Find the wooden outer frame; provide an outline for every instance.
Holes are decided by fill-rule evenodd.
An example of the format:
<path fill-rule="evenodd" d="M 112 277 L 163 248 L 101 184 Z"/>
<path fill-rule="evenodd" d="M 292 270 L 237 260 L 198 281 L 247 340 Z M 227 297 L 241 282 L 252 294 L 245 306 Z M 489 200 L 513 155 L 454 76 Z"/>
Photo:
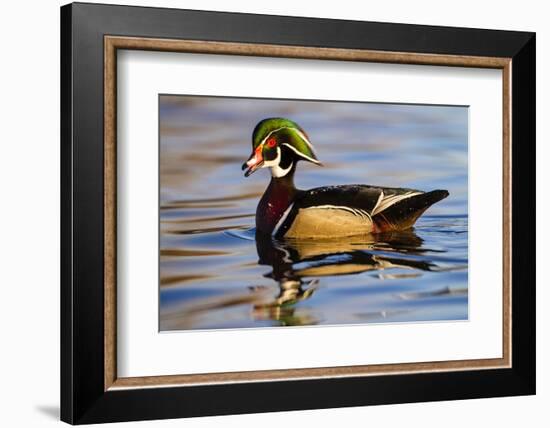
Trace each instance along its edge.
<path fill-rule="evenodd" d="M 189 385 L 314 378 L 325 378 L 438 371 L 504 368 L 511 366 L 511 230 L 509 226 L 511 217 L 510 118 L 511 90 L 511 58 L 424 54 L 397 52 L 381 52 L 366 50 L 342 49 L 185 40 L 176 40 L 112 36 L 105 36 L 104 80 L 105 126 L 104 144 L 105 156 L 105 251 L 104 255 L 105 285 L 105 390 L 112 388 L 158 387 L 172 385 Z M 211 55 L 233 55 L 347 61 L 490 68 L 502 70 L 503 122 L 503 257 L 502 358 L 409 363 L 344 366 L 298 369 L 289 369 L 197 374 L 119 378 L 116 374 L 116 171 L 116 110 L 117 50 L 140 50 L 206 54 Z"/>
<path fill-rule="evenodd" d="M 72 423 L 83 423 L 343 406 L 525 394 L 535 393 L 534 327 L 534 65 L 535 39 L 533 34 L 511 32 L 267 16 L 97 5 L 75 4 L 62 8 L 62 237 L 62 419 Z M 503 72 L 504 207 L 519 207 L 504 210 L 504 299 L 503 318 L 512 322 L 503 324 L 503 359 L 434 363 L 252 372 L 222 374 L 116 379 L 115 336 L 115 255 L 116 121 L 116 49 L 139 49 L 218 54 L 250 55 L 501 68 Z M 517 174 L 511 175 L 511 161 Z M 216 408 L 207 404 L 216 400 Z"/>

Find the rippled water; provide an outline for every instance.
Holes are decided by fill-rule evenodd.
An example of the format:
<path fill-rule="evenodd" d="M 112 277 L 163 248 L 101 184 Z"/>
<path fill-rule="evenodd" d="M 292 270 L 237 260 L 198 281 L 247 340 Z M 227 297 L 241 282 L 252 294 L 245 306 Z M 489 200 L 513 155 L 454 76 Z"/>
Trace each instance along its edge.
<path fill-rule="evenodd" d="M 468 318 L 467 107 L 457 107 L 264 100 L 177 96 L 160 96 L 160 329 L 169 330 L 316 325 L 329 324 L 459 320 Z M 333 184 L 369 184 L 393 187 L 410 187 L 422 190 L 447 189 L 451 196 L 432 207 L 418 221 L 411 231 L 334 240 L 295 240 L 275 241 L 255 238 L 254 215 L 257 203 L 269 181 L 270 173 L 264 169 L 245 179 L 239 165 L 250 155 L 252 129 L 259 120 L 271 116 L 285 116 L 297 122 L 308 132 L 324 168 L 300 162 L 296 175 L 296 185 L 303 189 Z"/>

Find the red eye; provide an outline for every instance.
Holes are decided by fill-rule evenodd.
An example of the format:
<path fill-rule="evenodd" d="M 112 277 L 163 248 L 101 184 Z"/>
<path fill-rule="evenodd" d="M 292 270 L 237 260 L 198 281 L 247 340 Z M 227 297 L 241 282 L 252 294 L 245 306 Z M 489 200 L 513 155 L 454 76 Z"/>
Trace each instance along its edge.
<path fill-rule="evenodd" d="M 268 138 L 267 144 L 269 148 L 271 148 L 275 147 L 276 143 L 276 142 L 275 138 L 270 138 L 269 140 Z"/>

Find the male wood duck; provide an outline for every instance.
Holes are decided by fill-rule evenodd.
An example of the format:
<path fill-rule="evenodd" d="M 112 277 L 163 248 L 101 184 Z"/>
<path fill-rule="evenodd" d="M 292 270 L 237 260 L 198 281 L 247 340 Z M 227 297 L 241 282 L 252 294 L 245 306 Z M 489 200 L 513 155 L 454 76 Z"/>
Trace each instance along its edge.
<path fill-rule="evenodd" d="M 312 238 L 323 239 L 410 229 L 422 213 L 432 205 L 448 196 L 448 190 L 435 190 L 428 192 L 403 188 L 393 188 L 364 185 L 344 185 L 321 187 L 308 190 L 298 190 L 294 184 L 294 176 L 298 161 L 303 160 L 320 165 L 307 134 L 298 124 L 286 118 L 268 118 L 259 122 L 254 129 L 252 139 L 253 150 L 249 160 L 242 165 L 246 178 L 260 168 L 271 168 L 272 179 L 258 205 L 256 213 L 256 232 L 278 238 Z"/>

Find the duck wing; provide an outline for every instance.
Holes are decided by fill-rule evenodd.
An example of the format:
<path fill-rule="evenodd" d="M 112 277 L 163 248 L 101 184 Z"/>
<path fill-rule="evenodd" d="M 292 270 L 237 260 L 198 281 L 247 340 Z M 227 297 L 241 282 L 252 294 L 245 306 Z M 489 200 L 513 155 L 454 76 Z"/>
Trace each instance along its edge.
<path fill-rule="evenodd" d="M 419 217 L 432 205 L 448 196 L 449 192 L 446 190 L 435 190 L 427 192 L 420 192 L 409 197 L 398 199 L 389 204 L 384 205 L 381 209 L 375 210 L 372 218 L 378 231 L 386 231 L 403 230 L 411 228 Z"/>
<path fill-rule="evenodd" d="M 322 237 L 347 236 L 391 230 L 401 230 L 411 227 L 419 216 L 431 205 L 447 196 L 448 192 L 444 190 L 439 190 L 428 192 L 405 188 L 394 188 L 364 185 L 342 185 L 315 188 L 305 191 L 300 191 L 294 201 L 281 218 L 274 231 L 275 237 Z"/>

